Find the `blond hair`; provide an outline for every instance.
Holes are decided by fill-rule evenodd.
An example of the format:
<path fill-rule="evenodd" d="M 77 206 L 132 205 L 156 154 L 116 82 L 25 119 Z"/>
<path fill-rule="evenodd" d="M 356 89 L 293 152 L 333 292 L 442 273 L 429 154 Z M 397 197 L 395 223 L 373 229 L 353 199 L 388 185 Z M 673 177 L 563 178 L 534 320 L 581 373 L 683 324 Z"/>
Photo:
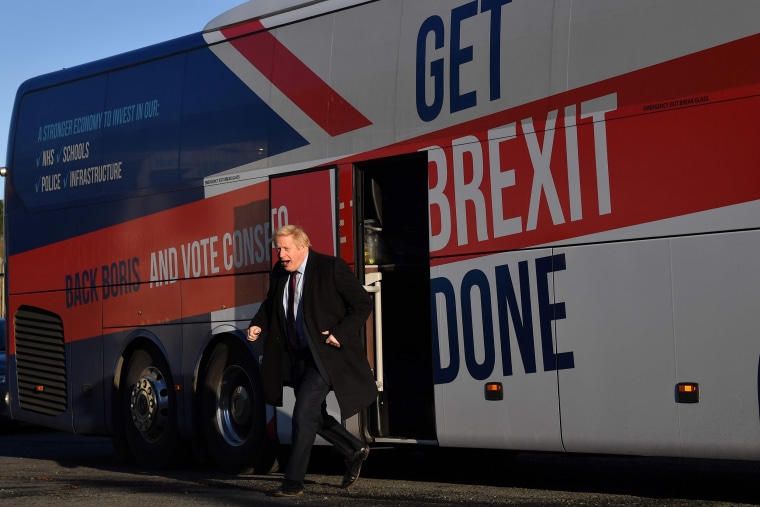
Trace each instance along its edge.
<path fill-rule="evenodd" d="M 312 247 L 308 236 L 303 228 L 298 225 L 286 225 L 277 230 L 272 240 L 275 245 L 278 238 L 293 235 L 295 244 L 297 248 L 307 247 Z"/>

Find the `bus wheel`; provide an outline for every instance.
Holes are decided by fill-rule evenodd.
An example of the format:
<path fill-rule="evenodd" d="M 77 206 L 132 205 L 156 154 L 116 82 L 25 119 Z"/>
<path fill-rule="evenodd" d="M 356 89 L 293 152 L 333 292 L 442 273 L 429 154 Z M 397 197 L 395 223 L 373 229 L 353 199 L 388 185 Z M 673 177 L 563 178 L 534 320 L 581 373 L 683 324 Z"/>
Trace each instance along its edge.
<path fill-rule="evenodd" d="M 125 439 L 131 455 L 139 465 L 152 468 L 163 468 L 170 464 L 177 450 L 179 438 L 176 417 L 176 400 L 168 365 L 160 353 L 150 350 L 138 349 L 130 356 L 121 390 L 121 408 Z"/>
<path fill-rule="evenodd" d="M 241 342 L 227 341 L 218 343 L 211 354 L 201 385 L 202 428 L 209 454 L 217 466 L 230 472 L 237 473 L 252 469 L 258 472 L 268 472 L 274 459 L 266 434 L 266 412 L 257 364 L 254 360 L 250 351 Z"/>

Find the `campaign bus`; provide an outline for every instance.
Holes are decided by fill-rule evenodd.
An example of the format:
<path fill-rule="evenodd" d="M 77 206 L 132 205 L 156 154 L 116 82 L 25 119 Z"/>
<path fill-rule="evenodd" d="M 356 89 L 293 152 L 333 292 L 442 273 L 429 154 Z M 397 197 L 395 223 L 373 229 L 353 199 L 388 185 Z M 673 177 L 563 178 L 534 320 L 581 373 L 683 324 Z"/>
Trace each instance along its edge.
<path fill-rule="evenodd" d="M 260 378 L 261 344 L 246 341 L 247 325 L 264 298 L 273 262 L 272 232 L 287 223 L 304 225 L 316 250 L 346 260 L 375 302 L 363 336 L 378 387 L 377 403 L 342 424 L 370 444 L 755 460 L 760 458 L 760 163 L 756 152 L 760 135 L 760 3 L 755 0 L 322 0 L 249 1 L 215 18 L 200 33 L 27 80 L 18 91 L 10 127 L 5 198 L 9 410 L 12 418 L 59 430 L 112 437 L 116 451 L 146 466 L 166 466 L 191 447 L 223 467 L 267 469 L 274 445 L 290 443 L 291 389 L 286 389 L 282 408 L 264 404 Z"/>

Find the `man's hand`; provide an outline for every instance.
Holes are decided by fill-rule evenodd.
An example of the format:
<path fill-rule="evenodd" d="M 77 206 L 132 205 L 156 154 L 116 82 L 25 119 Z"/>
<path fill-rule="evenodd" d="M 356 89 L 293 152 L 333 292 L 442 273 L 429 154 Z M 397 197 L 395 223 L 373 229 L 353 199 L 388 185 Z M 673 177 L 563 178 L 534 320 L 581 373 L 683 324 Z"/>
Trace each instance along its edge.
<path fill-rule="evenodd" d="M 250 326 L 252 327 L 248 328 L 248 333 L 247 338 L 248 340 L 253 342 L 257 340 L 261 333 L 261 328 L 257 326 Z"/>
<path fill-rule="evenodd" d="M 341 345 L 339 341 L 329 332 L 331 331 L 326 331 L 322 332 L 323 335 L 329 335 L 325 341 L 326 344 L 333 346 L 337 348 L 341 347 Z"/>

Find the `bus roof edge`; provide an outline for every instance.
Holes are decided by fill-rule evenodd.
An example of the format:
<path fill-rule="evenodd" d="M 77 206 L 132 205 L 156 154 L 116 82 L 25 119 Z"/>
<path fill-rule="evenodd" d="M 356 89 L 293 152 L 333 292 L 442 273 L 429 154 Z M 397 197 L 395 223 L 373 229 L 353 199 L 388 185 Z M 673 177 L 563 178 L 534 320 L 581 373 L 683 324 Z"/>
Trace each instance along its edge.
<path fill-rule="evenodd" d="M 210 21 L 204 28 L 204 32 L 214 31 L 229 26 L 258 19 L 269 17 L 289 11 L 298 9 L 312 4 L 319 3 L 326 0 L 248 0 L 248 1 L 221 14 Z"/>

